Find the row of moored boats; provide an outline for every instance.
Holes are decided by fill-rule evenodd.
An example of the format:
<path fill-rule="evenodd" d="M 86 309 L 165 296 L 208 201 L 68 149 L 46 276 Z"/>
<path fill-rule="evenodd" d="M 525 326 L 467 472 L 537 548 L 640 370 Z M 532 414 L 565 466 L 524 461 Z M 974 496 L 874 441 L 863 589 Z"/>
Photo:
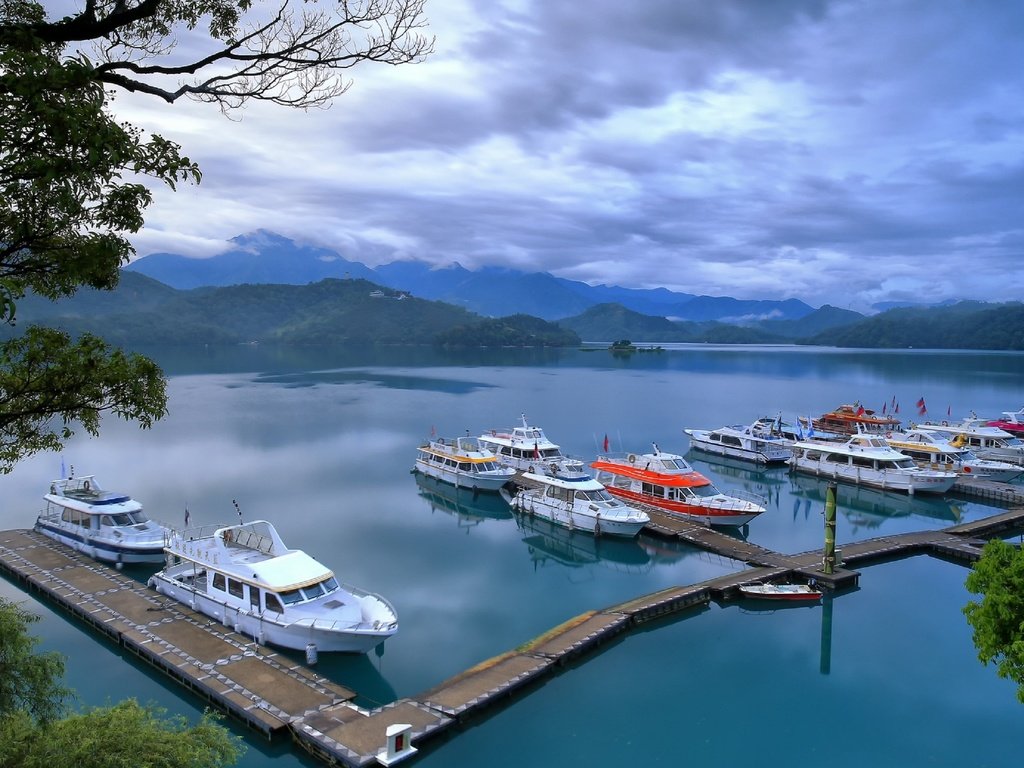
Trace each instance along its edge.
<path fill-rule="evenodd" d="M 367 652 L 398 631 L 397 611 L 384 597 L 340 583 L 332 571 L 302 551 L 287 548 L 272 524 L 266 521 L 189 527 L 179 530 L 149 519 L 138 501 L 127 495 L 102 488 L 94 476 L 73 476 L 52 482 L 35 526 L 38 531 L 96 559 L 117 564 L 163 564 L 148 582 L 152 588 L 259 641 L 294 649 Z M 604 453 L 588 464 L 567 455 L 523 415 L 522 424 L 507 430 L 491 430 L 476 437 L 432 438 L 419 447 L 414 470 L 458 487 L 500 493 L 515 511 L 549 520 L 568 529 L 622 537 L 634 537 L 650 520 L 647 508 L 707 525 L 743 526 L 765 511 L 764 500 L 742 491 L 722 492 L 679 455 L 653 448 L 643 453 Z M 902 429 L 899 421 L 856 405 L 843 406 L 816 419 L 762 418 L 752 424 L 708 430 L 687 429 L 694 449 L 761 464 L 788 464 L 795 470 L 894 491 L 943 493 L 962 475 L 1010 482 L 1024 472 L 1024 409 L 990 421 L 971 416 L 957 423 L 928 422 Z"/>

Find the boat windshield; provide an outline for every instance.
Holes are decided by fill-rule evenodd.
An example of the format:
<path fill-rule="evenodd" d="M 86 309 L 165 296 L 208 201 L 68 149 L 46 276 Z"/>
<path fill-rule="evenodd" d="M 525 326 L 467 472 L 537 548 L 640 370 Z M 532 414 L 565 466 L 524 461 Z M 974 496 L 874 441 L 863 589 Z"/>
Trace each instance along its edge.
<path fill-rule="evenodd" d="M 705 485 L 688 487 L 679 489 L 681 491 L 692 497 L 705 498 L 716 496 L 720 493 L 711 483 Z"/>
<path fill-rule="evenodd" d="M 324 580 L 301 588 L 280 593 L 280 597 L 285 604 L 292 605 L 316 599 L 335 591 L 340 587 L 335 577 L 332 576 Z"/>
<path fill-rule="evenodd" d="M 107 515 L 103 515 L 101 519 L 101 524 L 109 526 L 126 526 L 144 523 L 148 521 L 148 518 L 141 510 L 133 512 L 119 513 Z"/>
<path fill-rule="evenodd" d="M 576 499 L 598 502 L 608 502 L 616 504 L 620 503 L 610 495 L 604 488 L 595 490 L 578 490 L 574 493 Z"/>
<path fill-rule="evenodd" d="M 688 471 L 692 468 L 681 458 L 662 458 L 661 460 L 663 467 L 670 470 L 675 469 Z"/>
<path fill-rule="evenodd" d="M 473 465 L 473 469 L 478 472 L 487 472 L 499 470 L 499 465 L 493 461 L 483 461 L 485 462 L 480 462 Z"/>

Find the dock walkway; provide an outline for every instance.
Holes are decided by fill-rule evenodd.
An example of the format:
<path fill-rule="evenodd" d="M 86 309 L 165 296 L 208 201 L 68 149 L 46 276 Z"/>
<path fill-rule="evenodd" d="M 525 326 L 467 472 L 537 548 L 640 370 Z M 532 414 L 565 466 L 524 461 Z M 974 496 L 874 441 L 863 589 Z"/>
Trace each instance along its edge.
<path fill-rule="evenodd" d="M 737 562 L 737 571 L 699 584 L 670 588 L 577 616 L 520 647 L 479 664 L 420 694 L 369 711 L 354 705 L 355 693 L 206 617 L 161 596 L 115 570 L 87 558 L 35 532 L 21 530 L 0 532 L 0 571 L 31 590 L 37 591 L 212 703 L 266 735 L 289 732 L 298 745 L 325 763 L 359 767 L 383 761 L 389 727 L 407 727 L 410 744 L 421 744 L 505 700 L 644 622 L 705 607 L 713 600 L 728 601 L 739 597 L 739 585 L 755 581 L 814 580 L 831 590 L 856 586 L 859 574 L 850 568 L 884 560 L 924 553 L 966 564 L 975 561 L 987 537 L 1024 528 L 1024 505 L 984 519 L 939 530 L 885 536 L 842 546 L 842 565 L 829 575 L 823 574 L 821 550 L 785 556 L 729 534 L 672 517 L 650 507 L 649 535 L 680 540 Z"/>

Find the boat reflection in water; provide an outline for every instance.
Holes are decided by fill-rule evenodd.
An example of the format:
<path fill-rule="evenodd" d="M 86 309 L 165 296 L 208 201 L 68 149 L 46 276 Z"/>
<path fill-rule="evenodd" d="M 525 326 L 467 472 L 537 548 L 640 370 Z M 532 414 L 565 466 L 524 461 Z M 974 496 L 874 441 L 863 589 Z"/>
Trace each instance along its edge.
<path fill-rule="evenodd" d="M 616 570 L 632 572 L 646 572 L 652 567 L 652 558 L 646 549 L 634 538 L 596 536 L 591 533 L 580 531 L 573 531 L 536 516 L 520 513 L 514 513 L 517 524 L 524 535 L 522 540 L 527 546 L 535 568 L 553 563 L 571 568 L 580 568 L 591 565 L 598 565 Z"/>
<path fill-rule="evenodd" d="M 432 512 L 439 510 L 451 514 L 457 518 L 459 527 L 471 528 L 486 520 L 507 520 L 513 516 L 507 503 L 498 494 L 483 492 L 475 492 L 469 488 L 460 488 L 430 476 L 415 471 L 415 477 L 420 497 L 427 501 Z"/>
<path fill-rule="evenodd" d="M 953 524 L 960 521 L 962 516 L 962 507 L 939 496 L 897 494 L 865 486 L 856 486 L 838 483 L 836 498 L 837 508 L 856 529 L 867 528 L 878 528 L 889 520 L 914 516 L 927 518 Z M 794 515 L 806 514 L 810 511 L 823 512 L 829 480 L 793 473 L 790 477 L 791 492 L 794 497 Z"/>
<path fill-rule="evenodd" d="M 351 703 L 370 710 L 398 700 L 397 692 L 381 671 L 386 643 L 377 646 L 372 652 L 365 654 L 321 654 L 317 661 L 316 674 L 332 681 L 356 693 L 356 697 Z M 306 664 L 305 657 L 302 652 L 283 650 L 280 652 L 297 663 Z"/>

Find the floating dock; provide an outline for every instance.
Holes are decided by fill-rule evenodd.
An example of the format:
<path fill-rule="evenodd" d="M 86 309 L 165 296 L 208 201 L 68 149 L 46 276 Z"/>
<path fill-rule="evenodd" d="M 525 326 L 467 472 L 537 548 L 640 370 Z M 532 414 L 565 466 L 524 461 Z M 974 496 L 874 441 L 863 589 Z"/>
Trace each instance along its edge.
<path fill-rule="evenodd" d="M 299 746 L 326 763 L 360 767 L 377 763 L 388 765 L 415 753 L 415 747 L 493 707 L 644 622 L 703 608 L 713 600 L 729 601 L 739 597 L 739 585 L 757 581 L 811 580 L 832 590 L 856 586 L 859 576 L 851 567 L 923 553 L 969 565 L 977 559 L 987 538 L 1024 529 L 1024 505 L 977 521 L 940 530 L 885 536 L 842 546 L 842 564 L 831 574 L 823 574 L 821 550 L 786 556 L 716 530 L 668 516 L 651 507 L 650 535 L 678 539 L 751 567 L 695 585 L 670 588 L 572 618 L 516 650 L 501 654 L 457 675 L 422 694 L 367 711 L 353 703 L 356 693 L 188 608 L 158 594 L 138 582 L 31 530 L 0 531 L 0 571 L 27 589 L 38 592 L 212 704 L 267 736 L 288 732 Z M 388 752 L 400 737 L 404 750 Z"/>

